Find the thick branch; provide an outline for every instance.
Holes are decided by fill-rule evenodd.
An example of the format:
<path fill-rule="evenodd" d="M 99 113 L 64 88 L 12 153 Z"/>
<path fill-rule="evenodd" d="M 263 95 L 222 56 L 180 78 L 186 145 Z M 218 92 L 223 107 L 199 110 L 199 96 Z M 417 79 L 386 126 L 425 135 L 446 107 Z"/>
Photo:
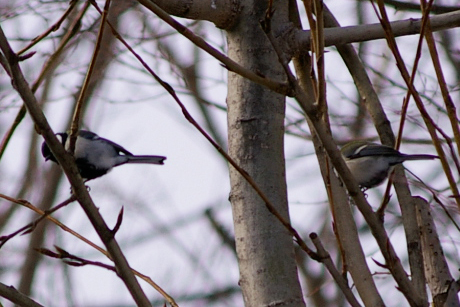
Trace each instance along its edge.
<path fill-rule="evenodd" d="M 429 203 L 424 198 L 416 197 L 414 201 L 417 213 L 417 222 L 420 228 L 420 232 L 422 236 L 422 248 L 425 265 L 425 273 L 433 298 L 434 306 L 459 306 L 459 300 L 457 294 L 459 289 L 458 285 L 453 278 L 449 270 L 443 251 L 431 212 Z"/>
<path fill-rule="evenodd" d="M 268 87 L 275 92 L 290 96 L 293 94 L 286 88 L 285 84 L 279 83 L 254 73 L 232 61 L 208 44 L 202 39 L 174 20 L 164 11 L 167 10 L 172 14 L 183 17 L 185 17 L 183 13 L 179 15 L 180 11 L 174 12 L 168 10 L 168 6 L 161 3 L 157 4 L 149 0 L 137 0 L 143 5 L 164 20 L 193 43 L 207 52 L 225 65 L 227 69 L 243 76 L 257 83 Z M 384 32 L 380 24 L 365 25 L 324 29 L 324 46 L 330 46 L 385 38 Z M 285 46 L 289 46 L 292 56 L 303 53 L 310 50 L 310 31 L 305 31 L 297 29 L 293 27 L 291 32 L 285 28 L 283 32 L 286 37 Z M 460 26 L 460 9 L 459 11 L 435 16 L 430 19 L 432 31 L 439 31 Z M 421 19 L 410 19 L 391 23 L 393 34 L 399 36 L 419 34 L 421 26 Z M 206 16 L 199 16 L 206 20 Z M 174 7 L 170 3 L 169 6 Z M 160 9 L 160 6 L 165 9 Z"/>
<path fill-rule="evenodd" d="M 383 143 L 392 146 L 394 145 L 395 139 L 391 126 L 377 95 L 366 72 L 363 64 L 360 60 L 352 45 L 340 45 L 336 47 L 348 68 L 367 109 L 373 120 L 378 133 Z M 400 170 L 397 177 L 402 179 L 395 186 L 402 211 L 403 223 L 407 242 L 411 271 L 412 281 L 418 292 L 426 297 L 424 272 L 423 271 L 423 262 L 421 252 L 420 238 L 415 216 L 415 210 L 407 183 L 404 176 L 404 172 Z M 325 24 L 329 27 L 338 27 L 340 26 L 335 18 L 326 6 L 325 9 L 325 16 L 326 20 Z"/>
<path fill-rule="evenodd" d="M 43 307 L 44 306 L 40 304 L 31 299 L 27 296 L 17 291 L 14 287 L 5 285 L 6 284 L 0 283 L 0 296 L 1 296 L 9 300 L 19 306 L 41 307 Z"/>
<path fill-rule="evenodd" d="M 229 29 L 235 22 L 239 10 L 240 2 L 239 0 L 182 0 L 178 1 L 164 0 L 152 0 L 156 4 L 169 14 L 179 17 L 196 20 L 206 20 L 214 23 L 218 27 L 224 29 Z"/>
<path fill-rule="evenodd" d="M 325 46 L 340 45 L 350 43 L 368 41 L 378 39 L 385 39 L 384 31 L 380 23 L 372 24 L 334 28 L 324 29 L 324 42 Z M 460 26 L 460 10 L 454 12 L 437 15 L 430 18 L 432 32 L 458 27 Z M 391 22 L 392 33 L 395 37 L 418 34 L 420 33 L 422 23 L 422 19 L 411 19 Z M 291 46 L 297 46 L 297 50 L 304 52 L 310 49 L 310 41 L 311 35 L 310 31 L 299 31 L 289 38 Z"/>
<path fill-rule="evenodd" d="M 411 2 L 394 0 L 384 0 L 385 5 L 394 7 L 395 10 L 400 11 L 414 11 L 421 12 L 421 10 L 420 3 Z M 431 7 L 430 12 L 438 14 L 443 13 L 451 12 L 456 11 L 460 8 L 457 6 L 442 5 L 433 4 Z M 366 0 L 358 0 L 361 1 L 365 1 L 369 2 Z"/>

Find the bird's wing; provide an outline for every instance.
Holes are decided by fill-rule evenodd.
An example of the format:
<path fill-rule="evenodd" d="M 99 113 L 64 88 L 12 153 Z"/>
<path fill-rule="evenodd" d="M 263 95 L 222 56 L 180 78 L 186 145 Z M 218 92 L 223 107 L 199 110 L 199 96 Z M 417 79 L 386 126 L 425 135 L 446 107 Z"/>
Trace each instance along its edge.
<path fill-rule="evenodd" d="M 99 137 L 99 140 L 103 141 L 110 144 L 120 153 L 120 152 L 126 155 L 134 156 L 133 155 L 133 154 L 120 145 L 117 144 L 107 139 Z"/>
<path fill-rule="evenodd" d="M 386 156 L 388 155 L 393 156 L 397 156 L 401 155 L 398 151 L 391 147 L 378 144 L 375 144 L 371 143 L 364 146 L 362 147 L 355 152 L 350 158 L 358 158 L 364 156 Z"/>
<path fill-rule="evenodd" d="M 130 155 L 132 156 L 133 154 L 120 145 L 109 140 L 98 136 L 98 135 L 92 132 L 84 130 L 80 130 L 79 135 L 81 137 L 92 140 L 98 140 L 109 144 L 113 146 L 117 151 L 122 153 L 126 155 Z"/>

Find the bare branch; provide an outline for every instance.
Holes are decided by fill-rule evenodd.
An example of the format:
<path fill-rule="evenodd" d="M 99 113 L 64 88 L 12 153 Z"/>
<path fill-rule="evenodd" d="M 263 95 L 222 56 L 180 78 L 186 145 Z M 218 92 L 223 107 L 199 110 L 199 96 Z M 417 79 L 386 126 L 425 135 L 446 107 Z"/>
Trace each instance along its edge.
<path fill-rule="evenodd" d="M 43 39 L 48 36 L 51 32 L 55 32 L 59 29 L 61 25 L 69 15 L 75 7 L 78 2 L 79 1 L 73 0 L 70 3 L 68 8 L 58 20 L 57 22 L 56 22 L 48 28 L 45 32 L 33 39 L 31 43 L 16 53 L 19 55 L 23 54 L 25 52 L 34 46 Z"/>
<path fill-rule="evenodd" d="M 104 34 L 104 30 L 106 23 L 108 13 L 111 2 L 111 0 L 106 0 L 100 23 L 96 44 L 94 48 L 92 58 L 81 90 L 75 107 L 74 114 L 71 125 L 70 129 L 69 140 L 69 146 L 68 151 L 73 155 L 75 148 L 76 141 L 79 129 L 81 122 L 83 111 L 83 105 L 86 92 L 89 86 L 90 81 L 93 72 L 96 66 L 96 60 L 99 54 L 102 42 L 102 38 Z"/>
<path fill-rule="evenodd" d="M 31 204 L 27 202 L 10 197 L 0 193 L 0 197 L 15 203 L 26 207 L 43 216 L 47 219 L 52 222 L 63 230 L 71 234 L 80 240 L 84 242 L 104 255 L 113 261 L 111 255 L 105 250 L 93 242 L 89 240 L 80 234 L 68 227 L 56 219 L 45 212 L 37 208 Z M 137 276 L 142 279 L 149 284 L 155 289 L 174 307 L 178 306 L 172 297 L 167 293 L 149 277 L 133 269 L 132 268 L 132 272 Z"/>
<path fill-rule="evenodd" d="M 54 134 L 38 104 L 35 97 L 23 75 L 18 63 L 17 55 L 13 52 L 0 25 L 0 48 L 8 61 L 11 68 L 12 78 L 13 85 L 20 95 L 24 102 L 38 130 L 44 137 L 48 145 L 70 181 L 73 190 L 78 200 L 110 254 L 122 279 L 136 302 L 140 306 L 150 306 L 150 302 L 141 288 L 119 246 L 113 237 L 109 229 L 89 195 L 87 190 L 83 183 L 77 167 L 71 156 L 67 154 L 62 146 Z"/>
<path fill-rule="evenodd" d="M 443 168 L 445 175 L 449 182 L 452 191 L 454 195 L 459 195 L 459 190 L 457 184 L 450 170 L 450 167 L 443 149 L 437 134 L 440 133 L 445 137 L 449 137 L 439 126 L 427 111 L 417 90 L 411 80 L 409 73 L 403 60 L 396 42 L 395 37 L 383 4 L 382 0 L 378 2 L 380 14 L 379 19 L 384 30 L 385 30 L 385 34 L 388 45 L 394 56 L 396 63 L 401 75 L 405 82 L 412 96 L 428 130 L 432 139 Z M 457 199 L 457 204 L 460 209 L 460 199 Z M 374 6 L 375 11 L 377 12 L 377 10 Z"/>
<path fill-rule="evenodd" d="M 425 199 L 418 197 L 413 200 L 416 206 L 417 216 L 417 222 L 419 225 L 422 238 L 423 255 L 427 280 L 432 293 L 434 306 L 460 306 L 458 296 L 459 286 L 453 278 L 449 270 L 443 251 L 435 223 L 431 214 L 430 206 Z"/>
<path fill-rule="evenodd" d="M 344 294 L 351 306 L 362 306 L 357 300 L 347 283 L 345 278 L 339 273 L 332 260 L 329 254 L 324 247 L 320 239 L 316 233 L 311 233 L 310 237 L 316 248 L 317 252 L 320 257 L 320 262 L 322 262 L 332 276 L 339 287 Z"/>
<path fill-rule="evenodd" d="M 367 264 L 365 255 L 359 238 L 358 231 L 353 216 L 347 194 L 341 182 L 334 174 L 333 168 L 322 145 L 322 140 L 319 139 L 311 120 L 308 116 L 307 121 L 312 132 L 312 137 L 323 180 L 327 190 L 330 208 L 334 221 L 334 230 L 340 250 L 343 261 L 344 270 L 343 274 L 346 275 L 349 271 L 363 302 L 367 305 L 378 306 L 384 305 L 382 298 L 379 294 L 371 273 Z M 318 80 L 312 80 L 313 76 L 309 74 L 312 64 L 308 55 L 304 53 L 293 60 L 300 86 L 308 95 L 310 105 L 315 101 L 315 93 L 317 92 L 313 87 L 318 84 Z M 322 109 L 322 116 L 317 115 L 324 120 L 324 125 L 328 125 L 327 111 L 327 107 L 325 104 Z M 327 27 L 330 23 L 330 13 L 324 5 L 325 23 Z M 313 23 L 313 17 L 308 19 Z M 300 28 L 300 19 L 297 26 Z M 343 46 L 344 48 L 348 47 L 353 48 L 350 46 Z"/>
<path fill-rule="evenodd" d="M 188 0 L 184 1 L 170 0 L 153 0 L 154 3 L 170 14 L 179 17 L 196 20 L 206 20 L 214 23 L 218 27 L 222 29 L 228 29 L 232 27 L 236 21 L 242 0 Z"/>
<path fill-rule="evenodd" d="M 75 201 L 75 197 L 71 196 L 70 198 L 58 205 L 51 209 L 44 212 L 44 214 L 34 221 L 22 227 L 18 230 L 14 232 L 9 235 L 0 237 L 0 248 L 8 241 L 17 235 L 21 233 L 23 234 L 21 235 L 27 234 L 33 231 L 40 222 L 47 217 L 58 210 L 66 206 L 72 202 Z M 6 196 L 7 195 L 0 194 L 0 197 L 12 201 L 12 199 Z M 23 205 L 27 203 L 29 203 L 28 202 L 24 200 L 20 200 L 20 201 Z"/>
<path fill-rule="evenodd" d="M 6 286 L 5 284 L 1 283 L 0 284 L 0 296 L 5 298 L 9 300 L 19 306 L 32 307 L 42 307 L 44 306 L 36 302 L 28 297 L 17 291 L 14 287 L 10 286 Z"/>
<path fill-rule="evenodd" d="M 324 29 L 324 43 L 325 47 L 381 39 L 385 39 L 385 34 L 380 23 L 372 24 Z M 454 28 L 460 26 L 460 10 L 457 11 L 438 15 L 430 17 L 431 28 L 433 32 Z M 396 21 L 390 23 L 392 31 L 395 37 L 419 34 L 422 28 L 422 19 L 412 19 Z M 289 40 L 292 45 L 297 47 L 298 52 L 304 52 L 311 49 L 310 31 L 304 31 L 298 30 Z"/>
<path fill-rule="evenodd" d="M 214 57 L 222 63 L 223 63 L 225 68 L 259 84 L 266 86 L 276 92 L 290 96 L 291 94 L 291 89 L 284 83 L 269 79 L 262 75 L 256 73 L 242 66 L 223 54 L 213 47 L 200 37 L 196 35 L 175 20 L 159 7 L 155 4 L 148 0 L 139 0 L 139 2 L 171 26 L 197 46 Z"/>

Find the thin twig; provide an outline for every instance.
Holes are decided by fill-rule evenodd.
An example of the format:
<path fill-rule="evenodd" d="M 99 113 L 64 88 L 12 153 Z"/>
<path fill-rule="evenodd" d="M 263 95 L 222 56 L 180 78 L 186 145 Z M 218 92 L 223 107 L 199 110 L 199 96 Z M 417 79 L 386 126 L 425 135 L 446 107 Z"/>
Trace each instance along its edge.
<path fill-rule="evenodd" d="M 436 45 L 431 27 L 431 23 L 428 17 L 424 28 L 426 29 L 424 34 L 425 38 L 432 60 L 438 82 L 446 108 L 447 115 L 451 124 L 452 129 L 456 145 L 457 145 L 457 153 L 460 152 L 460 128 L 458 124 L 459 120 L 457 116 L 457 111 L 449 92 L 444 76 L 442 69 L 441 64 L 437 50 Z M 453 160 L 457 168 L 457 173 L 460 173 L 460 164 L 457 156 L 452 148 L 450 138 L 446 139 L 449 143 L 449 147 L 451 149 Z M 428 15 L 432 8 L 433 0 L 431 0 L 428 4 L 423 7 L 424 15 Z"/>
<path fill-rule="evenodd" d="M 374 3 L 372 2 L 373 7 L 385 32 L 388 45 L 393 54 L 396 61 L 396 64 L 406 84 L 414 99 L 432 139 L 438 155 L 440 159 L 443 169 L 452 191 L 456 195 L 460 194 L 455 180 L 451 172 L 450 167 L 438 136 L 437 137 L 437 132 L 441 133 L 444 137 L 448 137 L 446 133 L 438 126 L 430 116 L 425 107 L 421 98 L 413 84 L 410 81 L 410 77 L 401 55 L 394 36 L 392 32 L 390 22 L 385 10 L 385 6 L 382 0 L 378 0 L 378 10 Z M 457 205 L 460 209 L 460 199 L 457 199 Z"/>
<path fill-rule="evenodd" d="M 62 259 L 66 264 L 79 267 L 80 266 L 91 265 L 104 268 L 117 273 L 116 267 L 112 265 L 108 265 L 98 261 L 93 261 L 82 258 L 74 255 L 55 245 L 54 247 L 57 251 L 57 253 L 51 251 L 51 250 L 44 248 L 36 248 L 35 250 L 40 253 L 49 257 L 60 259 Z"/>
<path fill-rule="evenodd" d="M 151 11 L 172 27 L 179 33 L 191 41 L 195 45 L 215 58 L 223 64 L 225 68 L 259 84 L 263 85 L 278 93 L 289 96 L 293 96 L 290 88 L 287 84 L 278 82 L 260 75 L 240 65 L 210 45 L 203 39 L 192 32 L 173 18 L 152 1 L 148 0 L 138 0 L 140 4 L 141 4 Z"/>
<path fill-rule="evenodd" d="M 275 207 L 265 194 L 258 186 L 251 176 L 232 159 L 198 123 L 191 115 L 185 106 L 181 101 L 172 87 L 166 82 L 161 79 L 149 66 L 133 49 L 110 24 L 108 21 L 107 22 L 116 38 L 135 56 L 144 67 L 165 90 L 169 93 L 179 106 L 184 116 L 213 146 L 247 181 L 264 202 L 267 208 L 285 227 L 291 234 L 299 245 L 311 258 L 316 260 L 317 256 L 307 245 L 296 230 L 292 227 L 291 223 L 287 220 L 277 211 Z"/>
<path fill-rule="evenodd" d="M 78 133 L 79 128 L 81 123 L 81 119 L 83 108 L 83 103 L 94 69 L 96 65 L 96 60 L 100 50 L 103 35 L 106 24 L 106 20 L 108 15 L 108 11 L 112 0 L 106 0 L 103 12 L 102 11 L 100 25 L 96 42 L 90 64 L 87 72 L 78 98 L 76 104 L 70 130 L 68 151 L 73 154 L 75 150 L 75 145 Z"/>
<path fill-rule="evenodd" d="M 75 33 L 86 11 L 89 6 L 89 2 L 85 2 L 85 3 L 79 12 L 76 17 L 72 22 L 64 36 L 62 38 L 56 50 L 47 60 L 43 66 L 36 80 L 32 84 L 31 89 L 34 94 L 44 80 L 55 67 L 56 62 L 58 61 L 68 43 Z M 8 144 L 16 129 L 22 121 L 26 114 L 26 108 L 25 104 L 23 104 L 17 114 L 13 122 L 10 127 L 5 134 L 0 144 L 0 160 Z M 1 54 L 0 59 L 4 56 Z"/>
<path fill-rule="evenodd" d="M 69 6 L 62 16 L 58 19 L 58 21 L 49 27 L 45 32 L 38 36 L 33 39 L 30 44 L 18 51 L 17 54 L 20 55 L 22 54 L 34 46 L 39 42 L 46 37 L 52 32 L 54 32 L 58 30 L 64 21 L 69 15 L 75 7 L 78 2 L 77 0 L 71 0 L 69 4 Z"/>
<path fill-rule="evenodd" d="M 323 120 L 328 120 L 326 96 L 325 64 L 324 57 L 324 25 L 323 8 L 323 4 L 321 0 L 313 0 L 313 8 L 316 19 L 315 18 L 316 30 L 315 34 L 313 37 L 315 41 L 315 50 L 317 73 L 317 87 L 316 94 L 317 92 L 316 102 L 321 115 L 325 119 Z"/>
<path fill-rule="evenodd" d="M 361 244 L 345 190 L 335 174 L 331 165 L 331 160 L 327 156 L 323 145 L 326 139 L 331 137 L 329 119 L 325 95 L 321 99 L 319 93 L 325 91 L 325 83 L 322 90 L 319 82 L 325 82 L 324 77 L 320 80 L 314 79 L 315 76 L 311 73 L 312 61 L 307 53 L 299 55 L 294 58 L 294 63 L 297 74 L 297 79 L 300 87 L 304 92 L 299 91 L 297 100 L 304 113 L 310 128 L 322 175 L 328 195 L 331 213 L 334 219 L 333 228 L 342 258 L 342 281 L 347 279 L 347 272 L 350 272 L 363 303 L 370 306 L 383 306 L 383 301 L 372 278 L 371 273 L 366 263 L 365 255 Z M 318 37 L 324 26 L 337 26 L 335 19 L 323 3 L 319 4 L 321 12 L 313 12 L 312 1 L 303 1 L 308 14 L 312 14 L 310 20 L 315 23 L 309 26 L 316 29 L 312 33 L 312 39 L 315 43 L 315 54 L 322 54 L 322 39 Z M 374 220 L 372 213 L 361 208 L 364 215 L 368 215 L 367 221 L 370 225 Z M 295 18 L 294 22 L 299 29 L 301 29 L 300 19 Z M 320 66 L 319 57 L 316 55 L 316 67 Z M 315 101 L 323 100 L 319 104 L 315 109 Z M 318 14 L 324 17 L 313 18 L 313 14 Z M 324 19 L 324 25 L 315 21 Z M 368 208 L 367 204 L 360 204 L 363 208 Z M 347 46 L 338 46 L 339 51 Z M 327 154 L 332 157 L 331 153 L 327 150 Z M 272 45 L 277 43 L 272 40 Z"/>
<path fill-rule="evenodd" d="M 417 46 L 411 75 L 410 76 L 410 82 L 413 86 L 416 75 L 419 62 L 421 58 L 421 54 L 422 50 L 424 34 L 426 30 L 426 26 L 429 19 L 429 10 L 426 10 L 423 14 L 422 19 L 422 23 L 421 30 Z M 411 95 L 411 91 L 408 89 L 405 97 L 403 100 L 403 104 L 400 117 L 400 122 L 397 136 L 395 145 L 395 149 L 398 150 L 400 147 L 402 140 L 403 131 L 410 99 Z M 431 0 L 432 4 L 433 0 Z"/>
<path fill-rule="evenodd" d="M 345 278 L 340 274 L 333 262 L 329 253 L 325 249 L 320 239 L 316 233 L 311 233 L 310 238 L 315 246 L 317 250 L 317 254 L 318 254 L 320 258 L 320 262 L 323 263 L 326 268 L 333 277 L 336 283 L 339 287 L 345 296 L 348 302 L 352 306 L 362 306 L 357 300 L 355 296 L 348 285 Z"/>
<path fill-rule="evenodd" d="M 12 49 L 0 24 L 0 48 L 8 62 L 11 69 L 12 84 L 23 100 L 35 124 L 37 131 L 42 134 L 57 160 L 64 171 L 81 206 L 85 212 L 94 228 L 110 253 L 112 257 L 123 282 L 138 306 L 151 306 L 150 302 L 140 286 L 138 281 L 134 275 L 121 249 L 91 198 L 84 185 L 73 157 L 66 152 L 54 134 L 23 74 L 19 66 L 18 57 Z"/>
<path fill-rule="evenodd" d="M 73 195 L 72 196 L 60 204 L 47 211 L 37 219 L 30 223 L 22 227 L 16 231 L 8 235 L 0 237 L 0 248 L 8 241 L 20 233 L 25 234 L 32 232 L 41 221 L 51 215 L 51 214 L 64 207 L 77 199 Z M 21 205 L 24 205 L 29 202 L 25 200 L 15 200 L 5 195 L 1 194 L 0 193 L 0 197 L 9 200 L 9 201 L 20 202 Z"/>
<path fill-rule="evenodd" d="M 328 128 L 322 119 L 316 105 L 312 104 L 307 94 L 298 83 L 290 68 L 285 69 L 289 71 L 288 78 L 290 83 L 294 88 L 295 98 L 310 120 L 326 152 L 334 164 L 335 168 L 341 177 L 356 205 L 362 214 L 370 228 L 373 235 L 377 242 L 390 270 L 403 293 L 408 295 L 409 300 L 419 300 L 414 288 L 405 271 L 392 245 L 383 225 L 379 220 L 372 208 L 366 200 L 355 179 L 346 165 L 332 137 Z"/>
<path fill-rule="evenodd" d="M 104 249 L 86 238 L 77 232 L 68 227 L 53 217 L 48 214 L 45 218 L 52 222 L 63 230 L 71 234 L 80 240 L 84 242 L 104 255 L 109 259 L 113 262 L 113 260 L 109 253 Z M 152 286 L 156 290 L 174 307 L 178 306 L 172 297 L 167 293 L 149 277 L 139 272 L 134 269 L 131 269 L 134 274 Z M 16 199 L 5 195 L 0 193 L 0 197 L 17 204 L 24 206 L 41 215 L 46 215 L 46 212 L 34 206 L 28 202 Z"/>

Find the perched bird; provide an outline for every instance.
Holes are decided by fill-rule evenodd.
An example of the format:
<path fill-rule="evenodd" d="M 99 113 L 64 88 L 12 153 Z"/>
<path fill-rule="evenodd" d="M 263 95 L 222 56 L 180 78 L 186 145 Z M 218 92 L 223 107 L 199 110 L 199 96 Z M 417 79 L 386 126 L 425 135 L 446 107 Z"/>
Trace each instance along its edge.
<path fill-rule="evenodd" d="M 341 148 L 342 155 L 349 169 L 359 184 L 361 188 L 366 189 L 372 188 L 381 184 L 388 176 L 394 166 L 409 160 L 429 160 L 438 159 L 439 157 L 434 155 L 420 154 L 413 155 L 403 154 L 391 147 L 379 144 L 366 142 L 367 141 L 353 141 L 348 143 Z"/>
<path fill-rule="evenodd" d="M 87 181 L 103 176 L 114 167 L 128 163 L 149 164 L 158 164 L 162 165 L 166 157 L 162 156 L 138 155 L 134 155 L 119 145 L 109 140 L 100 137 L 96 134 L 90 131 L 80 130 L 76 142 L 74 155 L 76 164 L 83 179 Z M 50 160 L 58 164 L 56 159 L 47 144 L 43 142 L 41 152 L 46 161 Z M 69 137 L 68 133 L 57 133 L 56 135 L 66 149 L 69 147 Z"/>

